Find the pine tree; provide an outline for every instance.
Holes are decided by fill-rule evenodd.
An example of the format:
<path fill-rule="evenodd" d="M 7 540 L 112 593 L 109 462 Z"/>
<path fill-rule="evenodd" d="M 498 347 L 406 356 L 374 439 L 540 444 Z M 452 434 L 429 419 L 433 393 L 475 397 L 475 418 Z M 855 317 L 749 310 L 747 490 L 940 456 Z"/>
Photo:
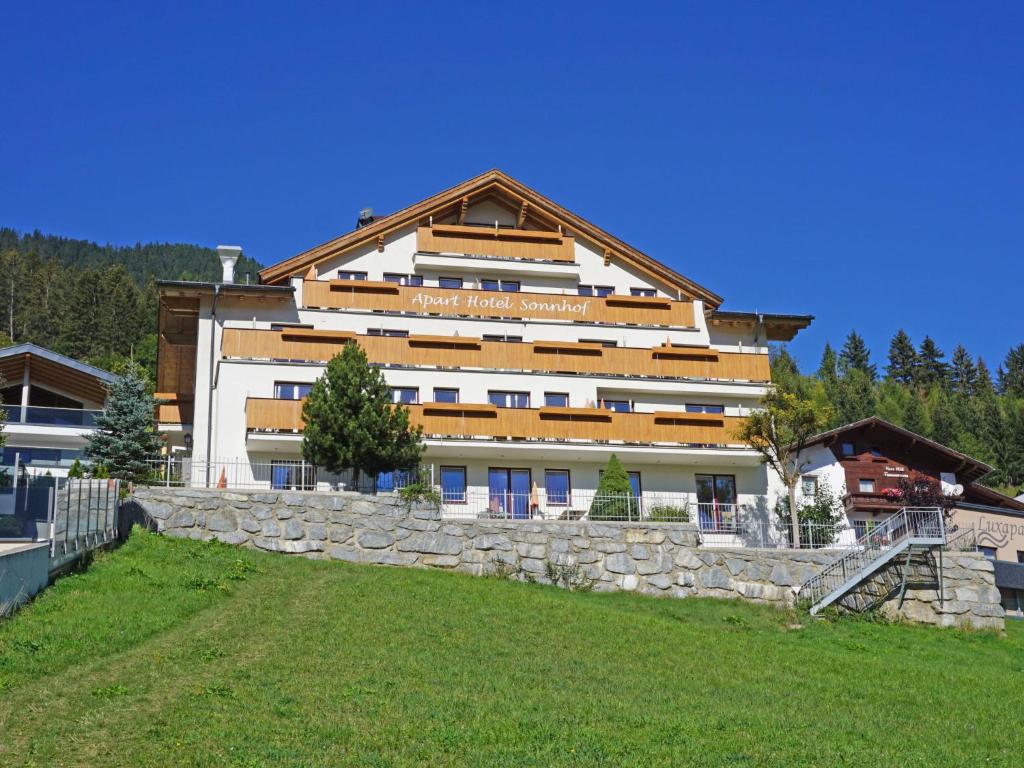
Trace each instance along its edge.
<path fill-rule="evenodd" d="M 840 375 L 846 377 L 850 371 L 859 370 L 867 376 L 870 382 L 876 381 L 877 375 L 877 367 L 870 362 L 870 353 L 862 337 L 855 331 L 850 332 L 838 357 L 838 367 Z"/>
<path fill-rule="evenodd" d="M 948 364 L 943 360 L 944 354 L 930 337 L 926 336 L 921 345 L 918 355 L 919 360 L 918 375 L 915 382 L 918 386 L 928 389 L 935 385 L 944 387 L 948 386 L 949 368 Z"/>
<path fill-rule="evenodd" d="M 908 385 L 914 383 L 919 362 L 917 353 L 909 336 L 904 330 L 900 329 L 890 342 L 887 370 L 887 379 Z"/>
<path fill-rule="evenodd" d="M 817 372 L 817 376 L 820 381 L 834 384 L 838 379 L 838 360 L 835 352 L 830 343 L 826 342 L 819 367 Z"/>
<path fill-rule="evenodd" d="M 911 393 L 911 396 L 907 402 L 902 421 L 902 427 L 907 430 L 922 436 L 926 436 L 931 433 L 931 427 L 926 415 L 925 410 L 919 397 L 916 393 Z"/>
<path fill-rule="evenodd" d="M 589 520 L 630 520 L 638 517 L 638 503 L 634 497 L 628 474 L 615 454 L 611 454 L 605 469 L 601 474 L 594 498 L 589 511 Z"/>
<path fill-rule="evenodd" d="M 960 437 L 961 425 L 948 394 L 945 390 L 936 385 L 929 397 L 931 408 L 931 420 L 932 428 L 930 438 L 936 442 L 955 450 L 960 450 Z"/>
<path fill-rule="evenodd" d="M 991 375 L 987 365 L 980 356 L 977 361 L 977 376 L 975 389 L 977 394 L 983 394 L 987 392 L 995 393 L 995 386 Z"/>
<path fill-rule="evenodd" d="M 141 481 L 149 475 L 150 469 L 147 459 L 157 454 L 160 447 L 160 440 L 154 429 L 155 400 L 147 391 L 145 382 L 133 376 L 126 376 L 116 381 L 110 387 L 105 411 L 96 417 L 97 428 L 87 439 L 85 455 L 108 472 L 109 476 L 127 481 Z"/>
<path fill-rule="evenodd" d="M 969 353 L 961 344 L 954 349 L 950 371 L 950 385 L 953 392 L 964 395 L 974 395 L 977 383 L 978 371 Z"/>
<path fill-rule="evenodd" d="M 371 367 L 364 352 L 356 343 L 350 342 L 328 362 L 324 375 L 316 381 L 304 403 L 302 413 L 305 425 L 301 452 L 306 460 L 333 473 L 355 470 L 355 484 L 358 488 L 359 472 L 376 477 L 379 473 L 416 468 L 422 455 L 422 428 L 411 426 L 408 408 L 392 403 L 392 393 L 379 368 Z"/>
<path fill-rule="evenodd" d="M 877 386 L 877 415 L 883 419 L 899 426 L 904 426 L 904 416 L 909 400 L 916 396 L 904 386 L 891 379 L 887 378 Z"/>
<path fill-rule="evenodd" d="M 837 419 L 840 425 L 847 424 L 875 415 L 877 410 L 877 401 L 874 387 L 871 380 L 866 373 L 858 368 L 854 368 L 849 371 L 839 383 L 836 392 L 835 404 Z"/>
<path fill-rule="evenodd" d="M 1017 398 L 1024 398 L 1024 343 L 1009 350 L 1001 369 L 1000 382 L 1000 391 L 1005 394 Z"/>

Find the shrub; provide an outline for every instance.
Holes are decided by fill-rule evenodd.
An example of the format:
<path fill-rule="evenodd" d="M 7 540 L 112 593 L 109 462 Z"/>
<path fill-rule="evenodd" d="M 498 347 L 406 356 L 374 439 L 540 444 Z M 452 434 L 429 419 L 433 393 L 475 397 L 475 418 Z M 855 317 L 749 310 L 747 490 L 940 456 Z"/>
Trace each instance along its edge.
<path fill-rule="evenodd" d="M 651 507 L 648 511 L 648 519 L 652 522 L 690 522 L 690 516 L 689 505 L 688 503 L 683 506 L 665 505 L 656 505 Z"/>
<path fill-rule="evenodd" d="M 628 475 L 615 454 L 612 454 L 604 471 L 601 476 L 589 513 L 589 518 L 593 520 L 631 520 L 639 517 L 639 506 L 632 489 Z"/>

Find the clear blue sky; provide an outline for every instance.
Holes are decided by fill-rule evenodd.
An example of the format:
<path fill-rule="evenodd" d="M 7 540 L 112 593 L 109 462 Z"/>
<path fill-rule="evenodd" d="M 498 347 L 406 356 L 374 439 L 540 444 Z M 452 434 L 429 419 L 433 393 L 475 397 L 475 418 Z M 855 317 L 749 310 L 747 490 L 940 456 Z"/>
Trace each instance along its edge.
<path fill-rule="evenodd" d="M 731 309 L 811 313 L 818 319 L 792 346 L 804 367 L 814 367 L 826 339 L 838 345 L 852 327 L 862 332 L 880 363 L 893 331 L 903 326 L 917 342 L 930 332 L 948 354 L 960 342 L 995 366 L 1010 346 L 1024 341 L 1024 5 L 857 3 L 530 4 L 341 4 L 252 4 L 212 11 L 203 4 L 7 4 L 4 14 L 3 114 L 0 120 L 0 224 L 119 244 L 150 240 L 242 244 L 250 256 L 270 264 L 351 229 L 362 205 L 384 214 L 491 167 L 498 167 L 722 295 Z"/>

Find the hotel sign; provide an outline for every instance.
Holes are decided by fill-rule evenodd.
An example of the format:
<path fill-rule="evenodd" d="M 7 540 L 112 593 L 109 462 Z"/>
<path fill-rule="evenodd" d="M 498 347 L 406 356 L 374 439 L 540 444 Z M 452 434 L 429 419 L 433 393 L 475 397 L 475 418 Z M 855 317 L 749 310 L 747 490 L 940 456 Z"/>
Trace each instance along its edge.
<path fill-rule="evenodd" d="M 450 310 L 455 314 L 482 314 L 508 316 L 517 316 L 521 313 L 532 315 L 543 313 L 569 314 L 587 319 L 593 300 L 572 300 L 568 298 L 562 298 L 555 300 L 540 300 L 532 296 L 523 296 L 512 293 L 493 295 L 459 295 L 442 296 L 418 291 L 412 299 L 412 304 L 423 308 L 423 311 Z"/>

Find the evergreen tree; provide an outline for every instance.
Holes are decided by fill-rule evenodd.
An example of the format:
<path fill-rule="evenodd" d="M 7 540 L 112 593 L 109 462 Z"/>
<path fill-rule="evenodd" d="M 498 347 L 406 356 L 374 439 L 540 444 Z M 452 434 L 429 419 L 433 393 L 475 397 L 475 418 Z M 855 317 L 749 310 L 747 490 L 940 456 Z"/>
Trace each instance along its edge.
<path fill-rule="evenodd" d="M 912 393 L 906 404 L 901 426 L 905 429 L 921 436 L 928 436 L 931 432 L 931 427 L 926 415 L 923 405 L 919 397 L 916 393 Z"/>
<path fill-rule="evenodd" d="M 898 383 L 909 385 L 915 381 L 919 361 L 917 353 L 910 338 L 904 330 L 900 329 L 890 342 L 887 370 L 887 378 Z"/>
<path fill-rule="evenodd" d="M 877 385 L 877 407 L 876 414 L 883 419 L 899 426 L 904 426 L 904 416 L 909 400 L 915 396 L 908 388 L 888 378 Z"/>
<path fill-rule="evenodd" d="M 918 375 L 915 382 L 918 386 L 928 389 L 935 385 L 944 387 L 948 386 L 949 368 L 948 364 L 943 360 L 944 354 L 930 337 L 926 336 L 921 345 L 918 355 L 919 362 Z"/>
<path fill-rule="evenodd" d="M 105 411 L 96 417 L 97 429 L 88 436 L 84 454 L 97 465 L 104 468 L 109 476 L 127 481 L 141 481 L 149 475 L 150 468 L 146 460 L 159 452 L 160 440 L 154 429 L 155 400 L 147 391 L 145 382 L 135 376 L 127 376 L 116 381 L 110 387 Z"/>
<path fill-rule="evenodd" d="M 983 394 L 987 392 L 995 392 L 995 386 L 991 375 L 987 365 L 983 359 L 979 357 L 977 361 L 977 374 L 975 390 L 979 394 Z"/>
<path fill-rule="evenodd" d="M 363 350 L 356 343 L 350 342 L 329 361 L 323 376 L 317 380 L 303 405 L 302 413 L 305 425 L 301 452 L 306 460 L 333 473 L 355 470 L 357 487 L 360 472 L 374 477 L 383 472 L 415 469 L 422 455 L 422 428 L 411 426 L 408 408 L 392 402 L 391 390 L 379 368 L 370 366 Z"/>
<path fill-rule="evenodd" d="M 953 392 L 964 395 L 973 395 L 977 384 L 978 371 L 969 353 L 961 344 L 954 349 L 950 371 L 950 385 Z"/>
<path fill-rule="evenodd" d="M 817 376 L 820 381 L 834 384 L 838 379 L 838 360 L 835 352 L 830 343 L 826 342 L 819 367 L 817 372 Z"/>
<path fill-rule="evenodd" d="M 1017 398 L 1024 398 L 1024 343 L 1009 350 L 1001 369 L 1000 380 L 1000 391 L 1005 394 Z"/>
<path fill-rule="evenodd" d="M 850 371 L 857 370 L 863 372 L 868 378 L 869 382 L 873 382 L 877 377 L 877 367 L 870 362 L 870 353 L 862 337 L 855 331 L 850 332 L 838 357 L 838 368 L 841 376 L 846 377 Z"/>
<path fill-rule="evenodd" d="M 639 519 L 639 503 L 634 497 L 628 474 L 615 454 L 611 454 L 605 469 L 601 474 L 594 498 L 589 511 L 589 520 L 628 520 Z"/>
<path fill-rule="evenodd" d="M 932 440 L 955 450 L 960 450 L 960 437 L 961 425 L 948 394 L 941 387 L 935 387 L 930 395 L 931 415 L 932 430 L 930 436 Z"/>
<path fill-rule="evenodd" d="M 849 370 L 840 382 L 836 390 L 835 405 L 837 419 L 840 425 L 857 421 L 875 415 L 878 405 L 873 384 L 867 373 L 858 368 Z"/>

